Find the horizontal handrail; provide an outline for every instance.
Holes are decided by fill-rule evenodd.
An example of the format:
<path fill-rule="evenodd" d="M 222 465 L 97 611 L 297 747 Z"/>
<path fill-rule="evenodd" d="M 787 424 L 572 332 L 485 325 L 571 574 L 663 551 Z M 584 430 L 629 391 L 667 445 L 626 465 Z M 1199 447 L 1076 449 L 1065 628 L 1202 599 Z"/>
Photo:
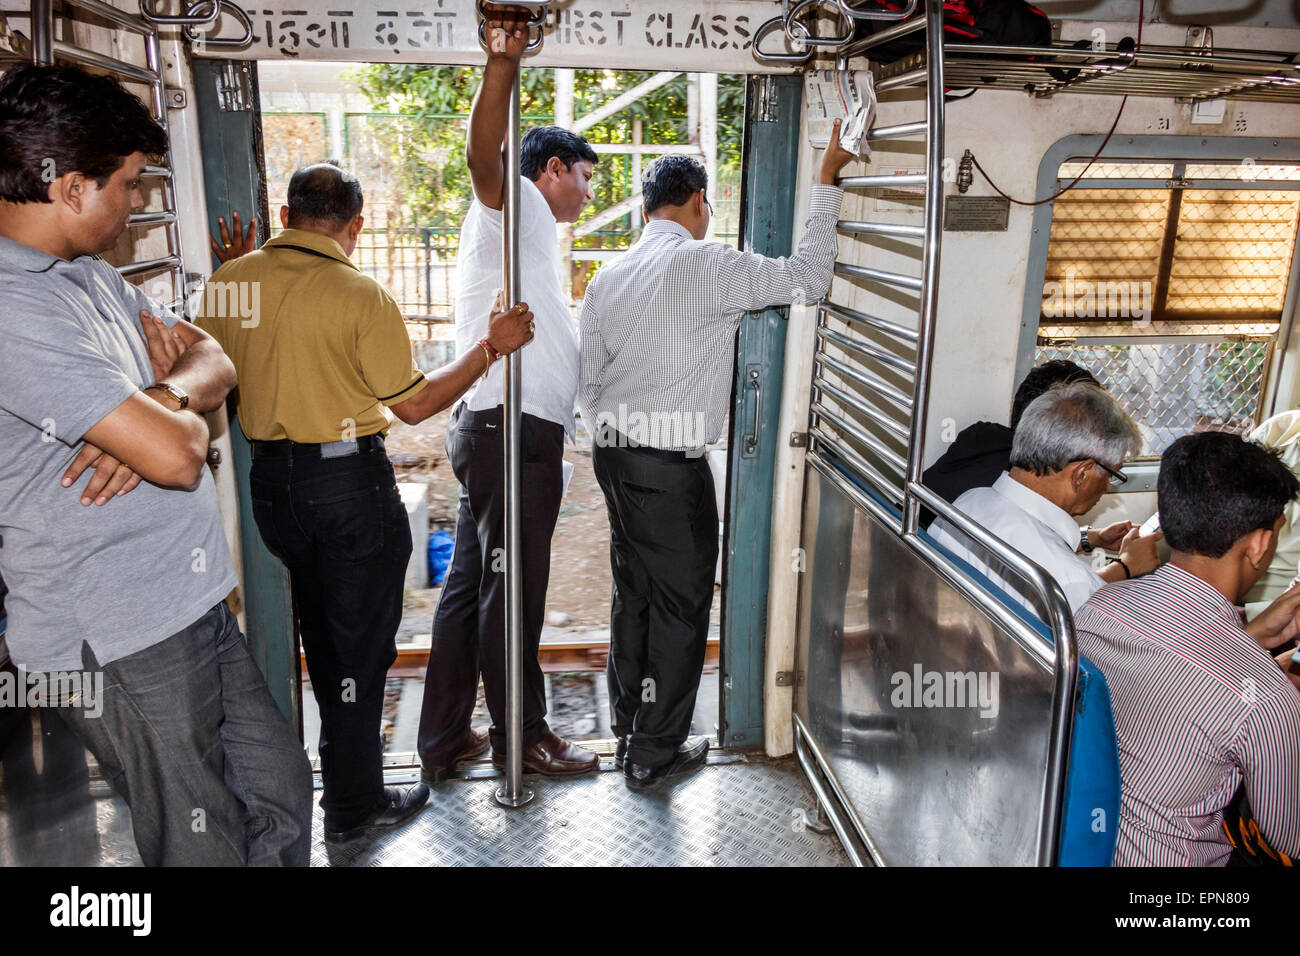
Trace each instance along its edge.
<path fill-rule="evenodd" d="M 901 537 L 901 519 L 871 497 L 845 479 L 843 473 L 823 458 L 817 450 L 819 446 L 824 446 L 835 456 L 845 462 L 854 464 L 864 469 L 864 473 L 878 478 L 879 473 L 850 449 L 843 448 L 829 436 L 814 429 L 810 434 L 810 449 L 805 461 L 813 465 L 856 503 L 874 516 Z M 886 483 L 875 489 L 889 496 L 897 504 L 901 505 L 901 496 L 895 488 Z"/>
<path fill-rule="evenodd" d="M 141 82 L 153 85 L 161 83 L 161 79 L 157 73 L 112 57 L 75 47 L 63 41 L 55 40 L 52 45 L 55 54 L 82 64 L 96 67 Z"/>
<path fill-rule="evenodd" d="M 63 0 L 66 5 L 78 8 L 112 22 L 122 27 L 144 35 L 154 33 L 154 27 L 142 18 L 125 12 L 111 5 L 100 0 Z"/>
<path fill-rule="evenodd" d="M 896 175 L 886 174 L 844 177 L 838 180 L 838 185 L 842 188 L 886 188 L 910 185 L 925 185 L 927 176 L 923 173 L 917 174 L 900 174 Z"/>
<path fill-rule="evenodd" d="M 842 319 L 875 328 L 890 335 L 913 344 L 919 342 L 919 334 L 918 330 L 852 309 L 848 307 L 839 305 L 829 300 L 823 300 L 820 304 L 822 309 Z"/>
<path fill-rule="evenodd" d="M 174 211 L 163 211 L 161 212 L 138 213 L 129 215 L 128 220 L 128 226 L 139 227 L 174 223 L 178 220 Z"/>
<path fill-rule="evenodd" d="M 819 328 L 816 333 L 821 339 L 833 342 L 841 347 L 878 361 L 908 375 L 915 375 L 915 370 L 914 366 L 898 356 L 870 343 L 860 341 L 829 329 Z"/>
<path fill-rule="evenodd" d="M 905 444 L 910 434 L 909 430 L 860 398 L 856 398 L 827 381 L 824 377 L 819 376 L 813 381 L 817 387 L 832 395 L 842 405 L 866 416 Z M 830 364 L 830 360 L 822 359 L 813 360 L 825 364 Z"/>
<path fill-rule="evenodd" d="M 885 270 L 839 262 L 837 261 L 834 267 L 836 274 L 857 278 L 875 281 L 916 292 L 922 292 L 922 278 L 910 276 Z"/>
<path fill-rule="evenodd" d="M 839 431 L 875 452 L 888 465 L 896 469 L 900 477 L 906 477 L 906 462 L 901 455 L 884 445 L 879 439 L 830 410 L 820 401 L 814 401 L 810 410 L 836 427 Z M 814 383 L 818 389 L 824 391 L 832 391 L 833 387 L 829 389 L 822 383 Z"/>
<path fill-rule="evenodd" d="M 846 233 L 876 235 L 913 239 L 924 239 L 924 227 L 906 224 L 846 220 L 842 220 L 837 223 L 838 231 Z"/>
<path fill-rule="evenodd" d="M 868 131 L 868 139 L 874 140 L 905 137 L 926 134 L 928 124 L 924 121 L 873 128 Z"/>
<path fill-rule="evenodd" d="M 842 363 L 823 352 L 817 352 L 814 357 L 814 361 L 828 366 L 844 377 L 853 381 L 862 387 L 872 389 L 906 411 L 912 409 L 912 398 L 886 382 L 862 370 L 852 368 Z"/>
<path fill-rule="evenodd" d="M 117 271 L 124 277 L 134 276 L 158 272 L 167 269 L 181 269 L 181 261 L 179 257 L 174 255 L 165 257 L 117 266 Z"/>
<path fill-rule="evenodd" d="M 171 169 L 166 166 L 147 165 L 142 172 L 141 176 L 147 178 L 155 178 L 160 177 L 171 178 L 173 174 Z"/>
<path fill-rule="evenodd" d="M 928 78 L 927 69 L 919 68 L 877 81 L 874 88 L 877 93 L 884 93 L 892 90 L 925 84 Z"/>

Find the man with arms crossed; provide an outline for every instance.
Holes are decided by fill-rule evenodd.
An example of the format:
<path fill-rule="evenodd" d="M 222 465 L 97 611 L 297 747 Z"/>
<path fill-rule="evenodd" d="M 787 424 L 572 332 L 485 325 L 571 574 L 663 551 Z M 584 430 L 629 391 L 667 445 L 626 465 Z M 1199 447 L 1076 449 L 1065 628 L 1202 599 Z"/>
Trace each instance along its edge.
<path fill-rule="evenodd" d="M 223 345 L 239 372 L 238 418 L 252 445 L 251 493 L 254 515 L 265 543 L 288 566 L 301 638 L 321 718 L 319 746 L 324 784 L 325 839 L 335 843 L 405 822 L 427 802 L 428 788 L 422 783 L 406 789 L 383 786 L 380 729 L 386 674 L 396 657 L 395 635 L 401 621 L 403 584 L 412 548 L 409 524 L 383 444 L 393 416 L 413 425 L 446 408 L 491 367 L 494 353 L 507 354 L 531 338 L 532 315 L 523 304 L 485 324 L 486 336 L 451 365 L 426 375 L 414 364 L 401 308 L 375 280 L 359 272 L 350 259 L 364 224 L 362 187 L 355 177 L 328 162 L 300 169 L 291 178 L 280 218 L 286 230 L 256 251 L 228 261 L 213 275 L 199 323 Z M 249 319 L 221 305 L 234 300 L 227 286 L 256 288 L 260 313 Z"/>
<path fill-rule="evenodd" d="M 702 767 L 707 756 L 707 737 L 687 738 L 705 654 L 716 562 L 718 517 L 712 478 L 702 447 L 720 440 L 734 368 L 736 333 L 744 312 L 792 302 L 798 295 L 820 300 L 832 282 L 842 190 L 835 186 L 836 174 L 854 156 L 840 147 L 837 121 L 811 194 L 809 214 L 797 253 L 775 260 L 705 239 L 712 212 L 706 198 L 707 175 L 700 161 L 684 155 L 662 156 L 643 176 L 645 229 L 634 248 L 602 268 L 589 284 L 580 322 L 582 349 L 581 412 L 595 428 L 594 469 L 606 499 L 611 529 L 611 647 L 607 667 L 613 729 L 619 740 L 616 758 L 631 789 L 648 789 Z M 619 431 L 620 422 L 670 423 L 628 435 Z"/>
<path fill-rule="evenodd" d="M 1080 652 L 1103 671 L 1109 686 L 1119 746 L 1122 789 L 1114 864 L 1118 866 L 1223 866 L 1233 850 L 1223 826 L 1224 812 L 1242 782 L 1256 823 L 1268 845 L 1294 860 L 1300 852 L 1300 695 L 1268 652 L 1300 634 L 1300 587 L 1292 587 L 1244 627 L 1239 605 L 1273 557 L 1287 505 L 1296 498 L 1300 483 L 1275 453 L 1228 433 L 1206 432 L 1179 438 L 1162 456 L 1158 482 L 1160 524 L 1172 553 L 1168 563 L 1145 578 L 1103 586 L 1075 615 Z"/>
<path fill-rule="evenodd" d="M 209 433 L 202 414 L 220 408 L 235 381 L 234 367 L 208 335 L 159 308 L 96 255 L 113 247 L 132 210 L 143 206 L 138 186 L 148 158 L 166 153 L 166 136 L 139 100 L 113 80 L 68 67 L 17 67 L 0 80 L 0 449 L 0 568 L 9 587 L 7 644 L 15 664 L 30 671 L 102 671 L 104 701 L 100 715 L 67 703 L 58 708 L 96 757 L 103 774 L 128 801 L 140 856 L 147 865 L 307 865 L 310 850 L 311 774 L 303 749 L 279 712 L 224 600 L 237 585 L 206 463 Z"/>
<path fill-rule="evenodd" d="M 537 659 L 549 576 L 551 541 L 563 492 L 562 457 L 565 439 L 574 436 L 574 405 L 578 381 L 578 345 L 575 327 L 560 282 L 556 223 L 576 221 L 592 196 L 590 185 L 596 154 L 582 137 L 553 126 L 530 129 L 521 142 L 519 236 L 522 295 L 536 312 L 536 338 L 522 353 L 522 415 L 523 767 L 549 776 L 582 773 L 598 768 L 598 756 L 552 733 L 547 723 L 544 679 Z M 495 764 L 505 766 L 505 638 L 503 387 L 506 363 L 499 363 L 456 409 L 447 427 L 447 456 L 461 485 L 454 552 L 434 618 L 418 744 L 426 781 L 436 783 L 454 771 L 459 762 L 492 749 Z M 505 168 L 503 152 L 510 91 L 528 37 L 516 8 L 489 10 L 488 29 L 502 29 L 501 48 L 491 54 L 470 116 L 467 156 L 475 197 L 462 229 L 455 314 L 458 353 L 470 352 L 483 334 L 485 315 L 502 278 L 502 214 Z M 489 735 L 472 729 L 470 725 L 480 670 L 492 724 Z"/>

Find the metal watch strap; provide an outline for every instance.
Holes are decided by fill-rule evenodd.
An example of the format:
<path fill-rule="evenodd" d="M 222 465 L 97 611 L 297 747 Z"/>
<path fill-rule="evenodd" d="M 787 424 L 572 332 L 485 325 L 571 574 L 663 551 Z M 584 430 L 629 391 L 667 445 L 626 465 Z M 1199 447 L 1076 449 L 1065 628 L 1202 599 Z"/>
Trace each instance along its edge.
<path fill-rule="evenodd" d="M 1094 545 L 1092 545 L 1088 536 L 1089 532 L 1089 527 L 1082 527 L 1080 530 L 1081 535 L 1080 548 L 1083 553 L 1091 553 L 1094 549 Z"/>
<path fill-rule="evenodd" d="M 188 394 L 176 387 L 168 383 L 162 382 L 157 382 L 148 386 L 144 391 L 153 390 L 161 390 L 165 392 L 174 400 L 178 403 L 178 410 L 183 410 L 187 408 L 189 402 L 189 398 Z"/>

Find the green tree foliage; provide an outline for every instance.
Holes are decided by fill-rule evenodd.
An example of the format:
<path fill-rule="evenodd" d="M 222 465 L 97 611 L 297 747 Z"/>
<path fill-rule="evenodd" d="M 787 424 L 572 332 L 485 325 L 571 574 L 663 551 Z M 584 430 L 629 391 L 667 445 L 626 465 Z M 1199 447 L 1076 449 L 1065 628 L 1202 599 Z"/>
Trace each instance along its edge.
<path fill-rule="evenodd" d="M 464 158 L 464 138 L 468 114 L 482 73 L 475 67 L 371 64 L 358 69 L 356 83 L 378 115 L 366 123 L 364 150 L 395 172 L 397 191 L 402 197 L 400 217 L 408 225 L 458 227 L 472 195 Z M 688 81 L 685 73 L 584 133 L 592 143 L 632 143 L 632 119 L 641 119 L 645 143 L 674 143 L 688 141 Z M 738 178 L 745 93 L 743 76 L 722 75 L 718 85 L 718 177 L 724 183 Z M 617 70 L 577 70 L 575 77 L 575 115 L 584 115 L 646 79 L 649 73 Z M 524 69 L 521 76 L 521 109 L 523 127 L 554 122 L 554 70 Z M 587 210 L 589 216 L 633 193 L 630 160 L 620 156 L 602 156 L 594 186 L 597 201 Z M 607 231 L 625 233 L 631 224 L 627 218 Z M 601 245 L 624 246 L 615 235 Z"/>

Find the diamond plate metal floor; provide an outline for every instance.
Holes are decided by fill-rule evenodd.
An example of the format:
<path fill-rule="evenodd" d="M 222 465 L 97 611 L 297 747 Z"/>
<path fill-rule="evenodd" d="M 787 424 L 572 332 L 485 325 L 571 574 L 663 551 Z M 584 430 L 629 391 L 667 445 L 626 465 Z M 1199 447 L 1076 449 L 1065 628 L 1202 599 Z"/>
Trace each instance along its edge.
<path fill-rule="evenodd" d="M 312 866 L 643 866 L 846 866 L 850 863 L 833 835 L 820 835 L 802 825 L 815 800 L 793 759 L 774 761 L 715 751 L 705 769 L 667 789 L 643 794 L 628 791 L 609 758 L 602 760 L 602 772 L 568 780 L 524 776 L 536 798 L 516 811 L 499 807 L 492 796 L 504 779 L 485 763 L 471 768 L 466 777 L 436 787 L 425 809 L 406 826 L 374 839 L 358 839 L 342 845 L 325 845 L 318 788 L 313 829 Z M 77 807 L 46 814 L 36 827 L 6 806 L 0 808 L 0 865 L 139 865 L 126 805 L 98 780 L 80 793 Z M 412 782 L 417 778 L 411 770 L 387 771 L 388 783 Z"/>
<path fill-rule="evenodd" d="M 312 860 L 313 866 L 451 866 L 474 865 L 562 866 L 848 866 L 848 860 L 833 835 L 820 835 L 801 825 L 805 814 L 815 801 L 794 760 L 770 761 L 717 753 L 703 770 L 667 790 L 636 794 L 625 787 L 621 774 L 610 770 L 565 781 L 525 775 L 535 800 L 521 809 L 505 810 L 492 797 L 503 779 L 498 775 L 451 781 L 435 789 L 426 808 L 406 827 L 373 840 L 360 840 L 338 846 L 323 843 L 321 813 L 317 805 Z"/>

